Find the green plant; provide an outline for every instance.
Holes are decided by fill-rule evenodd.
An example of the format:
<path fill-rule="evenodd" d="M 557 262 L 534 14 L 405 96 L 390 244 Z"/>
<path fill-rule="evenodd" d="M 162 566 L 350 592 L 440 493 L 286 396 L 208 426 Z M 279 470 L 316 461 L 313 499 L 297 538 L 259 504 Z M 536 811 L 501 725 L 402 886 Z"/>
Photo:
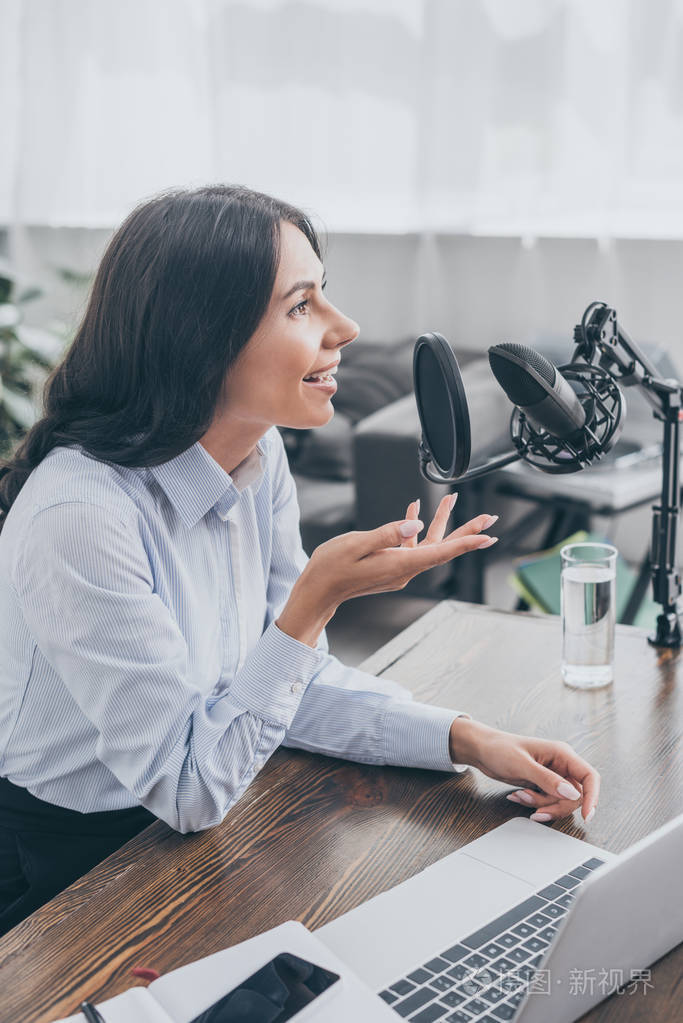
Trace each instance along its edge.
<path fill-rule="evenodd" d="M 24 310 L 27 304 L 41 297 L 43 290 L 32 286 L 21 286 L 13 272 L 6 263 L 0 260 L 0 457 L 6 457 L 40 415 L 39 401 L 42 387 L 49 373 L 60 357 L 67 340 L 67 331 L 60 325 L 55 325 L 50 329 L 43 329 L 25 324 Z"/>

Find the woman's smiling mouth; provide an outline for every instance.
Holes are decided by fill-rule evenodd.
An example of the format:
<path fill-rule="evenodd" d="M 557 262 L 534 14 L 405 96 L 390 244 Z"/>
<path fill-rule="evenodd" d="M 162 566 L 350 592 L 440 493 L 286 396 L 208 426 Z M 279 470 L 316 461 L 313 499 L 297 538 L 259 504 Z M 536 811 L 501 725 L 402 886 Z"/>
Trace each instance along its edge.
<path fill-rule="evenodd" d="M 333 393 L 337 391 L 337 383 L 333 376 L 336 372 L 339 364 L 339 359 L 337 362 L 328 367 L 306 376 L 303 380 L 304 383 L 312 387 Z"/>

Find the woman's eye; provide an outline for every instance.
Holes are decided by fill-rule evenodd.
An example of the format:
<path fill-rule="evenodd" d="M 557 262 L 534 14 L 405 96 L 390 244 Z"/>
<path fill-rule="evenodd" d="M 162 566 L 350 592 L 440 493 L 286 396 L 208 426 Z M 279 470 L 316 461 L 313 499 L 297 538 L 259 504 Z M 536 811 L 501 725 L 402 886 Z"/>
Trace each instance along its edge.
<path fill-rule="evenodd" d="M 309 299 L 304 299 L 299 303 L 291 310 L 289 315 L 294 316 L 302 315 L 309 303 Z"/>

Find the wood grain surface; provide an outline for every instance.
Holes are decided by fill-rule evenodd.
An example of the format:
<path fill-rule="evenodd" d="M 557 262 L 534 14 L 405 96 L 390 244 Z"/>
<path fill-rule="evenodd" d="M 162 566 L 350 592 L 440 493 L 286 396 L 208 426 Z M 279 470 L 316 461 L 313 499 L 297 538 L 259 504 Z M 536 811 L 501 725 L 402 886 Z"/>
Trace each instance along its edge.
<path fill-rule="evenodd" d="M 157 822 L 0 940 L 0 1021 L 48 1021 L 74 1011 L 84 997 L 97 1002 L 138 982 L 129 973 L 134 966 L 150 966 L 163 973 L 293 918 L 314 929 L 523 811 L 505 799 L 507 788 L 473 771 L 457 776 L 425 771 L 363 766 L 295 751 L 279 750 L 217 829 L 183 837 Z M 455 602 L 443 602 L 372 656 L 362 667 L 407 685 L 420 700 L 470 712 L 476 718 L 505 729 L 567 740 L 599 769 L 603 778 L 600 805 L 588 828 L 571 819 L 553 826 L 617 853 L 683 810 L 683 654 L 653 651 L 640 629 L 617 626 L 615 684 L 592 693 L 563 687 L 559 676 L 560 624 L 556 618 L 511 614 Z M 683 945 L 652 968 L 653 987 L 644 994 L 614 996 L 583 1018 L 588 1022 L 679 1021 L 683 1018 Z"/>

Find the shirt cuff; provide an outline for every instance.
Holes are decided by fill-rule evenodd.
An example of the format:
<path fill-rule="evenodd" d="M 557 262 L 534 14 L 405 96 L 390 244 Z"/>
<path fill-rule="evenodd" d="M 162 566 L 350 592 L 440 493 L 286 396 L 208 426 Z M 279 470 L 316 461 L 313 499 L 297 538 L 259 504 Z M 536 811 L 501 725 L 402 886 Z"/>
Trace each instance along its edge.
<path fill-rule="evenodd" d="M 458 717 L 470 718 L 469 714 L 420 703 L 392 701 L 385 718 L 385 762 L 397 766 L 414 767 L 460 773 L 466 770 L 469 765 L 453 764 L 449 754 L 449 740 L 451 723 Z"/>
<path fill-rule="evenodd" d="M 273 620 L 247 657 L 242 668 L 233 680 L 228 696 L 230 703 L 241 707 L 267 722 L 286 728 L 290 726 L 305 692 L 313 676 L 326 656 L 322 651 L 309 647 L 281 631 Z"/>

